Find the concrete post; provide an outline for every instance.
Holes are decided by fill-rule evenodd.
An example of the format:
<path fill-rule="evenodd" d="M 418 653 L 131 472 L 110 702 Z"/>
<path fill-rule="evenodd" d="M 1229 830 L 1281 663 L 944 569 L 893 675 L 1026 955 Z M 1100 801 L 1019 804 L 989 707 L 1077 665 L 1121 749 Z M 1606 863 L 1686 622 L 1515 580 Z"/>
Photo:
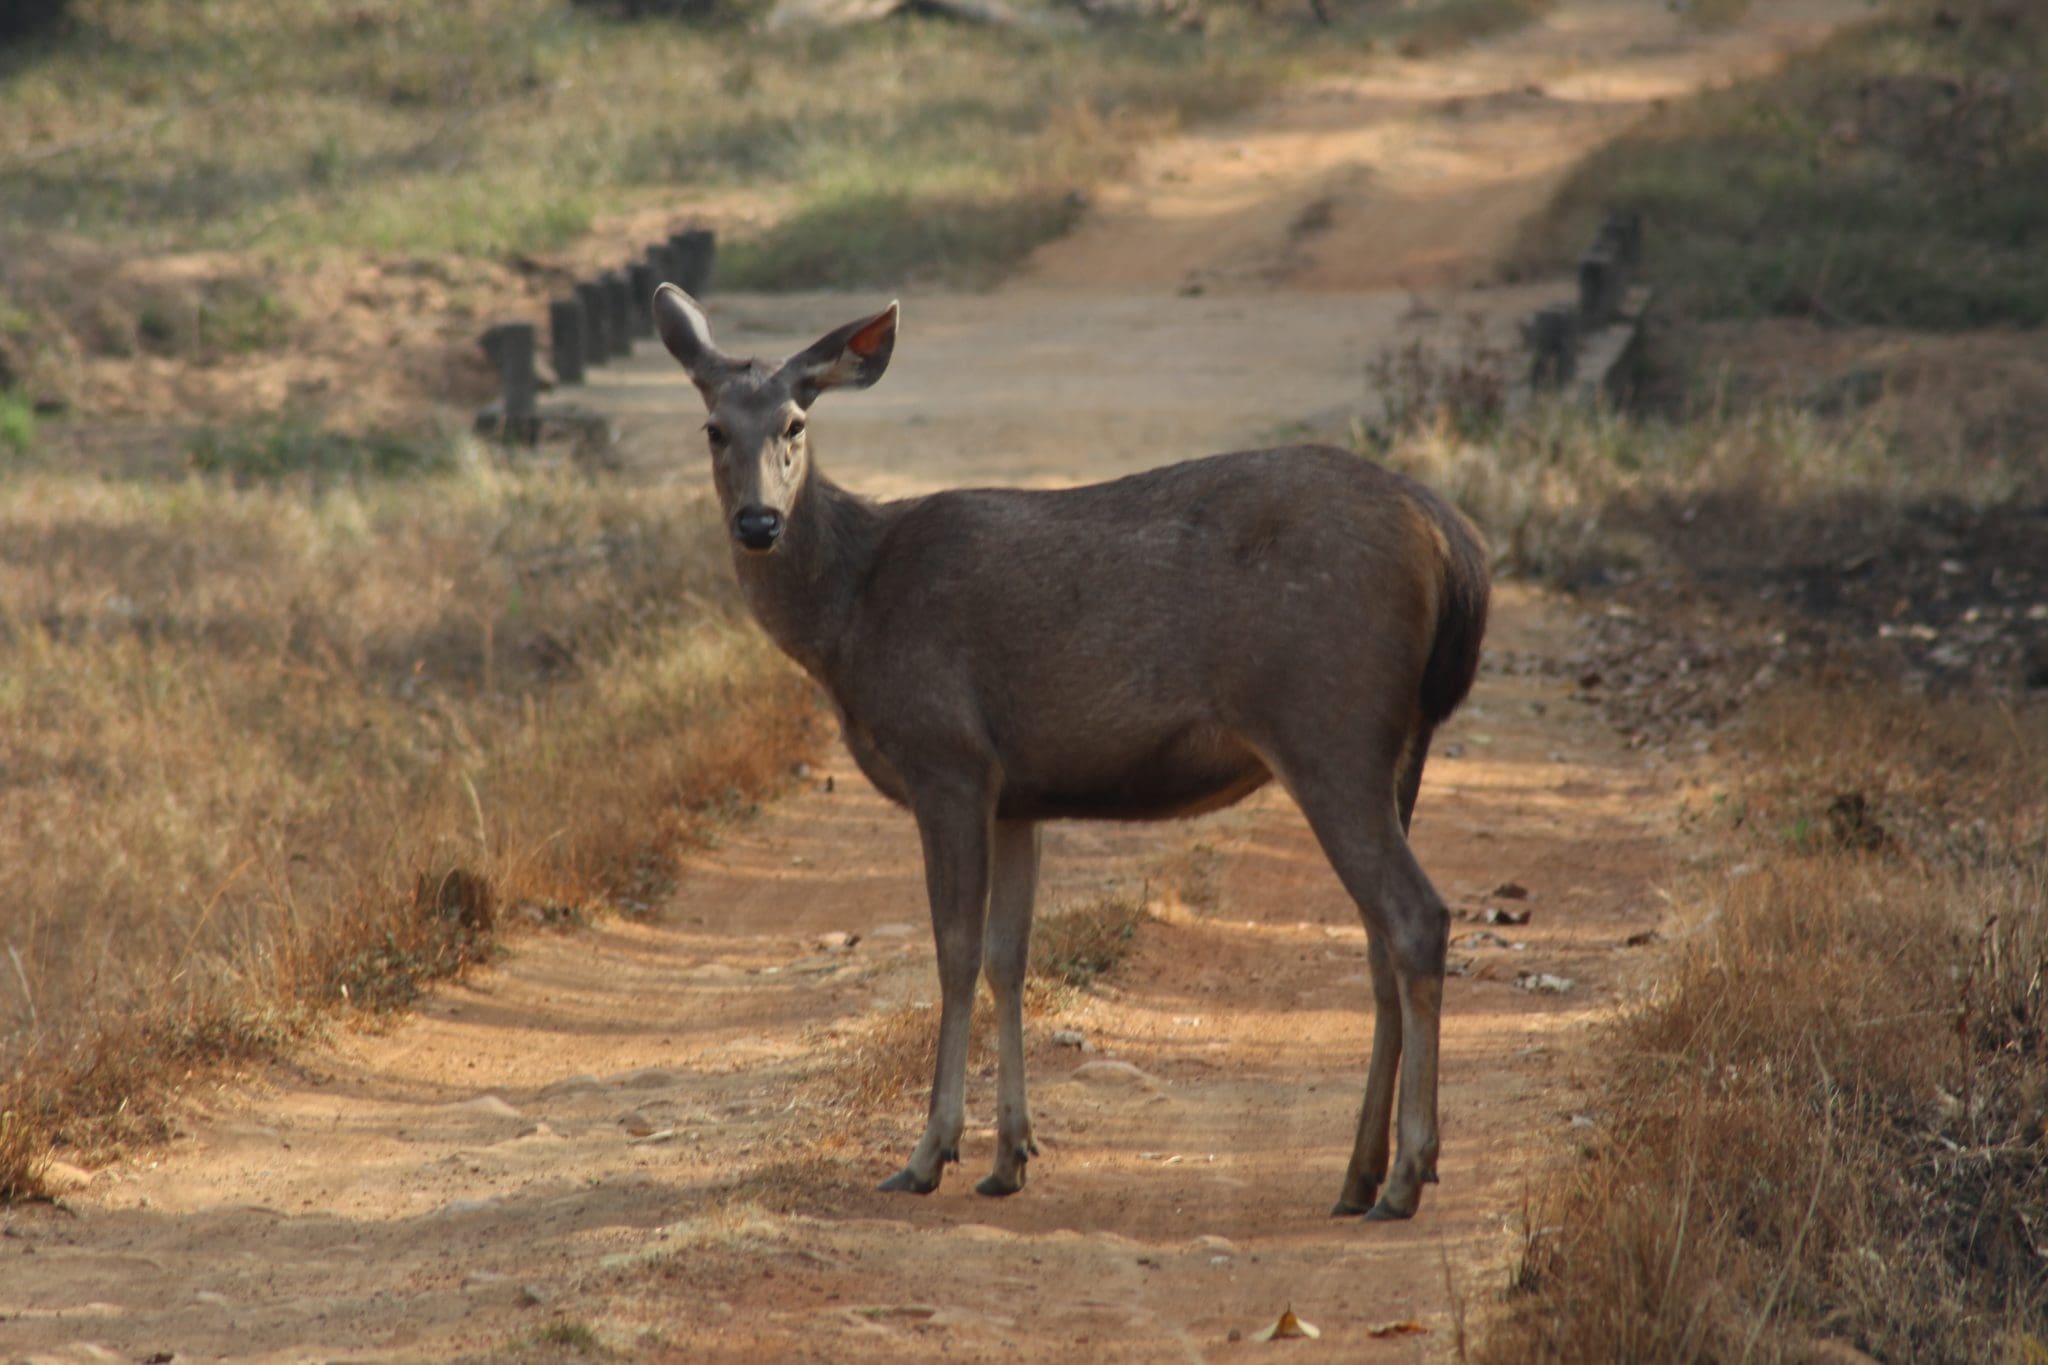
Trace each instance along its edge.
<path fill-rule="evenodd" d="M 571 296 L 550 301 L 550 354 L 558 383 L 565 385 L 581 383 L 585 376 L 584 341 L 586 324 L 580 299 Z"/>
<path fill-rule="evenodd" d="M 652 338 L 655 330 L 650 306 L 654 290 L 660 282 L 652 265 L 645 262 L 635 262 L 628 266 L 626 272 L 629 292 L 631 332 L 635 338 Z"/>
<path fill-rule="evenodd" d="M 1581 259 L 1578 268 L 1579 310 L 1586 327 L 1596 328 L 1610 321 L 1618 311 L 1625 288 L 1624 272 L 1611 243 L 1597 242 Z"/>
<path fill-rule="evenodd" d="M 531 443 L 536 435 L 536 378 L 535 365 L 536 329 L 530 322 L 497 324 L 485 333 L 484 349 L 496 362 L 500 372 L 502 395 L 499 429 L 503 440 Z"/>
<path fill-rule="evenodd" d="M 1527 333 L 1533 354 L 1530 382 L 1533 388 L 1558 388 L 1569 382 L 1575 370 L 1580 320 L 1579 310 L 1571 304 L 1548 305 L 1533 316 Z"/>
<path fill-rule="evenodd" d="M 614 355 L 622 358 L 631 356 L 634 330 L 632 320 L 634 310 L 631 289 L 625 274 L 619 271 L 611 271 L 602 276 L 600 282 L 604 286 L 610 345 Z"/>
<path fill-rule="evenodd" d="M 671 235 L 670 242 L 674 270 L 673 282 L 694 297 L 702 297 L 710 282 L 715 256 L 715 234 L 709 229 L 695 228 Z"/>
<path fill-rule="evenodd" d="M 587 364 L 592 367 L 605 363 L 613 354 L 608 317 L 608 306 L 602 285 L 595 281 L 580 281 L 575 286 L 575 292 L 582 307 L 585 323 L 585 355 Z"/>

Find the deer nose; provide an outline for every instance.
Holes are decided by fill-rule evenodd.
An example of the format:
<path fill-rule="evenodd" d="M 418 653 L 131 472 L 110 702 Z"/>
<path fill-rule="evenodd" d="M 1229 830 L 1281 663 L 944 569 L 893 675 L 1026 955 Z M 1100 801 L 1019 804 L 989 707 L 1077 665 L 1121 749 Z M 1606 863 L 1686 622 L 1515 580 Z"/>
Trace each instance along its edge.
<path fill-rule="evenodd" d="M 774 547 L 783 530 L 783 518 L 780 512 L 771 508 L 754 506 L 742 508 L 734 519 L 735 535 L 742 545 L 752 551 L 767 551 Z"/>

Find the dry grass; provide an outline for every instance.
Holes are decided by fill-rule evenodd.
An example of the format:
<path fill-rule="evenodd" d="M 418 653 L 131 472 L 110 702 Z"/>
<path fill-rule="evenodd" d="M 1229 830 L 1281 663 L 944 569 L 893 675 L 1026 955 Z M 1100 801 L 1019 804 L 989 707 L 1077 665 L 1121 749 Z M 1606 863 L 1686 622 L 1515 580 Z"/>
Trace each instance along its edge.
<path fill-rule="evenodd" d="M 597 487 L 550 472 L 507 473 L 469 459 L 437 479 L 316 485 L 303 477 L 236 490 L 211 479 L 161 486 L 29 474 L 0 486 L 0 720 L 11 739 L 0 769 L 0 862 L 14 870 L 0 917 L 0 1026 L 0 1193 L 30 1188 L 32 1162 L 51 1139 L 89 1158 L 155 1133 L 160 1100 L 197 1060 L 273 1045 L 340 1000 L 385 1009 L 484 952 L 496 906 L 588 906 L 610 892 L 659 890 L 663 849 L 724 792 L 770 785 L 802 746 L 814 711 L 808 690 L 740 619 L 714 518 L 681 492 Z"/>
<path fill-rule="evenodd" d="M 1932 442 L 1901 434 L 1899 412 L 1877 408 L 1844 421 L 1784 402 L 1738 410 L 1708 410 L 1679 421 L 1559 405 L 1542 406 L 1505 425 L 1469 422 L 1450 414 L 1387 443 L 1376 433 L 1362 433 L 1357 443 L 1447 493 L 1484 528 L 1497 561 L 1510 570 L 1572 581 L 1591 566 L 1606 571 L 1665 567 L 1669 548 L 1646 508 L 1740 501 L 1757 510 L 1759 531 L 1778 515 L 1853 499 L 1860 517 L 1898 517 L 1899 509 L 1936 500 L 1984 507 L 2048 495 L 2048 463 L 2038 445 Z"/>
<path fill-rule="evenodd" d="M 1085 988 L 1100 976 L 1113 970 L 1131 950 L 1138 929 L 1151 917 L 1143 899 L 1124 892 L 1108 892 L 1044 916 L 1034 925 L 1029 969 L 1033 978 L 1048 985 Z"/>
<path fill-rule="evenodd" d="M 2048 1315 L 2048 1063 L 2048 804 L 2038 778 L 2048 754 L 2048 712 L 1800 691 L 1779 696 L 1749 730 L 1750 749 L 1772 757 L 1748 778 L 1744 870 L 1703 878 L 1687 898 L 1695 927 L 1669 975 L 1608 1041 L 1614 1059 L 1598 1137 L 1539 1209 L 1506 1319 L 1479 1359 L 1805 1360 L 1836 1341 L 1883 1359 L 2026 1360 Z M 1873 852 L 1867 839 L 1787 841 L 1783 829 L 1845 789 L 1863 793 L 1885 833 Z"/>
<path fill-rule="evenodd" d="M 1129 952 L 1139 928 L 1149 916 L 1143 902 L 1127 894 L 1105 894 L 1073 906 L 1054 908 L 1036 918 L 1024 1004 L 1027 1021 L 1052 1009 L 1056 991 L 1085 987 L 1115 967 Z M 861 1112 L 873 1112 L 929 1084 L 936 1058 L 938 1009 L 932 1004 L 908 1004 L 879 1015 L 843 1044 L 826 1074 L 837 1102 Z M 971 1025 L 969 1070 L 981 1073 L 994 1065 L 996 1025 L 993 1000 L 985 990 L 977 995 Z"/>
<path fill-rule="evenodd" d="M 936 1003 L 905 1004 L 868 1021 L 857 1035 L 844 1044 L 832 1066 L 825 1072 L 838 1103 L 860 1112 L 873 1113 L 931 1084 L 936 1058 L 939 1012 Z M 972 1016 L 969 1071 L 981 1071 L 994 1064 L 996 1024 L 992 999 L 984 992 L 977 995 Z"/>

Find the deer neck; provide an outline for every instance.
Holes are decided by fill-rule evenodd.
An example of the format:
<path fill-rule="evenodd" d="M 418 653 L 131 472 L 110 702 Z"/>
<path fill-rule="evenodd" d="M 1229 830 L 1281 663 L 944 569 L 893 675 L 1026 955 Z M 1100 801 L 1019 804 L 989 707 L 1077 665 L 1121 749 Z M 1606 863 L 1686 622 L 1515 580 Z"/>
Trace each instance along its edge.
<path fill-rule="evenodd" d="M 751 611 L 775 643 L 817 679 L 825 681 L 880 540 L 884 519 L 882 509 L 827 480 L 814 466 L 800 491 L 780 542 L 770 555 L 734 549 L 737 577 Z"/>

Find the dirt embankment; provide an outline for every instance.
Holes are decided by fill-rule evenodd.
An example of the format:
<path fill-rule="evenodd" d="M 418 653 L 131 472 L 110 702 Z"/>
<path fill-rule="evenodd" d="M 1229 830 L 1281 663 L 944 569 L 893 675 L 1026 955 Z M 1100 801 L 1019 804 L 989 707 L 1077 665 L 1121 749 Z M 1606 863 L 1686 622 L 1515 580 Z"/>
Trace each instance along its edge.
<path fill-rule="evenodd" d="M 1290 1304 L 1325 1334 L 1294 1352 L 1324 1358 L 1442 1359 L 1500 1285 L 1526 1183 L 1588 1120 L 1574 1078 L 1585 1028 L 1643 968 L 1677 849 L 1668 816 L 1686 778 L 1680 758 L 1625 746 L 1570 694 L 1571 614 L 1533 590 L 1503 590 L 1479 690 L 1438 742 L 1415 826 L 1420 857 L 1459 914 L 1446 1008 L 1443 1179 L 1412 1224 L 1367 1227 L 1329 1220 L 1363 1083 L 1370 1011 L 1363 931 L 1297 814 L 1280 794 L 1173 829 L 1067 826 L 1049 838 L 1046 910 L 1115 888 L 1146 898 L 1157 917 L 1102 989 L 1049 997 L 1029 1026 L 1034 1101 L 1045 1152 L 1020 1198 L 978 1200 L 970 1178 L 991 1149 L 992 1077 L 979 1062 L 970 1081 L 967 1168 L 924 1201 L 874 1192 L 916 1137 L 922 1088 L 883 1102 L 854 1093 L 881 1018 L 934 997 L 914 831 L 835 755 L 821 756 L 791 794 L 696 856 L 670 900 L 571 935 L 538 934 L 385 1032 L 351 1035 L 212 1093 L 166 1152 L 93 1175 L 58 1206 L 9 1209 L 0 1243 L 0 1352 L 56 1358 L 399 1357 L 636 1350 L 688 1359 L 875 1356 L 1197 1358 L 1224 1354 Z M 1253 119 L 1164 146 L 1073 240 L 1049 249 L 1016 286 L 966 306 L 948 354 L 995 356 L 1048 420 L 977 426 L 959 370 L 903 364 L 875 395 L 901 406 L 863 421 L 854 400 L 818 414 L 835 470 L 857 486 L 927 486 L 966 477 L 1076 479 L 1249 438 L 1362 398 L 1357 369 L 1331 361 L 1321 390 L 1211 411 L 1212 436 L 1190 447 L 1182 394 L 1259 384 L 1257 356 L 1287 346 L 1295 291 L 1464 283 L 1556 169 L 1637 101 L 1751 68 L 1853 5 L 1781 7 L 1708 38 L 1645 6 L 1587 1 L 1477 53 L 1291 95 Z M 1193 285 L 1218 320 L 1205 352 L 1162 345 L 1149 384 L 1099 383 L 1136 335 L 1173 336 Z M 807 326 L 777 302 L 734 300 L 721 321 L 744 339 Z M 1091 327 L 1047 328 L 1020 348 L 1015 323 L 1065 293 Z M 672 448 L 674 409 L 647 399 L 642 436 Z M 1420 231 L 1411 210 L 1435 182 L 1439 231 Z M 1517 984 L 1540 974 L 1570 982 L 1561 994 Z M 900 356 L 918 355 L 914 299 Z"/>

